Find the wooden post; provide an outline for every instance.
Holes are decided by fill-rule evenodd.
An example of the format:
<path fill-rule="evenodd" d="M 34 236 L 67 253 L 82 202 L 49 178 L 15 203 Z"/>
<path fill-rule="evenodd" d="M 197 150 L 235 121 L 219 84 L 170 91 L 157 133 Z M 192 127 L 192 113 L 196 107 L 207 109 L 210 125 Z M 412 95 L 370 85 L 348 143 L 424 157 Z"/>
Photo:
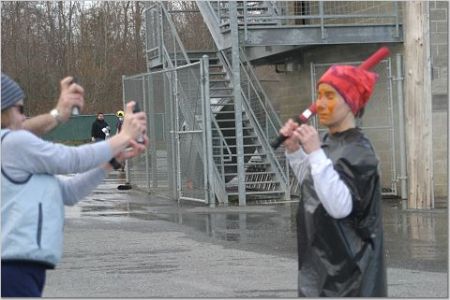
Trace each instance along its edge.
<path fill-rule="evenodd" d="M 432 144 L 432 111 L 431 88 L 431 63 L 429 33 L 429 3 L 425 1 L 405 1 L 404 6 L 403 26 L 404 30 L 405 86 L 406 145 L 408 186 L 408 208 L 426 209 L 433 207 L 433 167 Z"/>

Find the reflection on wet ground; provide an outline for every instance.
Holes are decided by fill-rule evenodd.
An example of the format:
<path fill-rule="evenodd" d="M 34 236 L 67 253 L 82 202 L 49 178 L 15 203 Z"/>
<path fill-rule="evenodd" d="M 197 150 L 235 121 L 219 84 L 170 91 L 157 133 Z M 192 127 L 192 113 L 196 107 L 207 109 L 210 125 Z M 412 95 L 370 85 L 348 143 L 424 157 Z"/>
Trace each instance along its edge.
<path fill-rule="evenodd" d="M 291 203 L 272 205 L 247 206 L 243 208 L 233 207 L 208 208 L 201 204 L 189 202 L 183 202 L 178 206 L 176 201 L 149 196 L 144 193 L 132 190 L 128 191 L 117 191 L 117 181 L 111 180 L 102 185 L 86 200 L 71 208 L 67 209 L 66 214 L 68 218 L 92 217 L 113 217 L 118 220 L 123 217 L 144 220 L 163 220 L 189 226 L 219 240 L 234 242 L 251 251 L 272 253 L 275 251 L 278 255 L 295 258 L 297 254 L 296 227 L 296 217 L 297 203 Z M 398 200 L 392 199 L 384 199 L 383 203 L 385 238 L 385 244 L 388 266 L 393 267 L 436 272 L 448 272 L 448 215 L 446 209 L 439 209 L 423 211 L 403 210 Z"/>

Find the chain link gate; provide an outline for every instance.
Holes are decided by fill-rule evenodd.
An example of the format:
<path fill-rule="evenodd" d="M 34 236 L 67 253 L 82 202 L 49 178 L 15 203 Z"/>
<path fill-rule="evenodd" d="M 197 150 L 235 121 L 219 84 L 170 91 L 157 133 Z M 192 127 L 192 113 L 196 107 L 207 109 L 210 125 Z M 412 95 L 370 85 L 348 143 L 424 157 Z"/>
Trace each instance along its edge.
<path fill-rule="evenodd" d="M 209 157 L 207 153 L 206 132 L 209 126 L 205 119 L 205 112 L 210 113 L 210 108 L 206 109 L 205 92 L 207 81 L 201 79 L 209 75 L 204 73 L 202 62 L 198 62 L 171 69 L 123 77 L 123 99 L 124 103 L 134 100 L 138 102 L 147 114 L 148 133 L 150 144 L 145 154 L 129 160 L 127 166 L 127 180 L 133 185 L 154 194 L 172 199 L 197 201 L 206 203 L 210 203 L 210 194 L 208 190 L 208 165 Z"/>
<path fill-rule="evenodd" d="M 393 95 L 395 91 L 393 89 L 394 84 L 392 74 L 391 63 L 391 59 L 387 59 L 382 61 L 372 70 L 380 75 L 370 100 L 366 105 L 364 114 L 362 118 L 357 120 L 356 125 L 361 128 L 371 141 L 375 149 L 376 154 L 380 162 L 380 171 L 382 190 L 383 196 L 397 196 L 397 186 L 398 180 L 397 173 L 398 165 L 396 149 L 396 128 L 394 122 L 394 116 Z M 317 99 L 316 88 L 317 83 L 321 75 L 333 64 L 317 64 L 311 63 L 312 99 Z M 322 135 L 327 129 L 319 124 L 317 115 L 312 122 Z M 343 63 L 339 62 L 338 64 L 353 65 L 358 66 L 362 62 L 347 62 Z M 402 84 L 398 82 L 395 84 Z"/>

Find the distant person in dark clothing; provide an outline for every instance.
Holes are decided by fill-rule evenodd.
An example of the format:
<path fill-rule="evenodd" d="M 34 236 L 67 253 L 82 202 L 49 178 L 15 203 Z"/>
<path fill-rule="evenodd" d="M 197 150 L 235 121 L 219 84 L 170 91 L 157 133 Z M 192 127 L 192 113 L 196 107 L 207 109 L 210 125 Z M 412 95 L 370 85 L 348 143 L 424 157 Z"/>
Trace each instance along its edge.
<path fill-rule="evenodd" d="M 120 110 L 116 112 L 116 116 L 118 119 L 116 123 L 116 134 L 119 134 L 122 128 L 124 117 L 124 111 Z M 123 172 L 125 171 L 125 167 L 126 161 L 123 161 L 121 164 L 120 170 Z"/>
<path fill-rule="evenodd" d="M 124 111 L 120 110 L 116 112 L 116 116 L 118 119 L 116 123 L 116 133 L 117 135 L 120 131 L 123 123 L 124 114 Z"/>
<path fill-rule="evenodd" d="M 104 114 L 101 112 L 99 112 L 95 121 L 93 122 L 91 130 L 91 138 L 92 142 L 95 142 L 105 140 L 107 136 L 107 133 L 109 136 L 109 127 L 108 123 L 104 120 Z"/>

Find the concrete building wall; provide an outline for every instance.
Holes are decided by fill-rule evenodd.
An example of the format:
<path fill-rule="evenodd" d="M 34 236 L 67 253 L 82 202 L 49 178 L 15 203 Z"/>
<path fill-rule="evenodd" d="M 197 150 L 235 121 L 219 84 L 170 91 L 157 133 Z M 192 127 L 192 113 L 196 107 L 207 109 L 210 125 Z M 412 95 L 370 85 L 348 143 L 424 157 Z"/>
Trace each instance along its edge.
<path fill-rule="evenodd" d="M 448 118 L 448 41 L 449 37 L 448 26 L 448 8 L 449 6 L 447 1 L 430 1 L 430 27 L 431 49 L 432 71 L 432 90 L 433 112 L 433 164 L 434 178 L 435 198 L 444 198 L 448 196 L 448 171 L 447 169 L 449 156 L 448 147 Z"/>

